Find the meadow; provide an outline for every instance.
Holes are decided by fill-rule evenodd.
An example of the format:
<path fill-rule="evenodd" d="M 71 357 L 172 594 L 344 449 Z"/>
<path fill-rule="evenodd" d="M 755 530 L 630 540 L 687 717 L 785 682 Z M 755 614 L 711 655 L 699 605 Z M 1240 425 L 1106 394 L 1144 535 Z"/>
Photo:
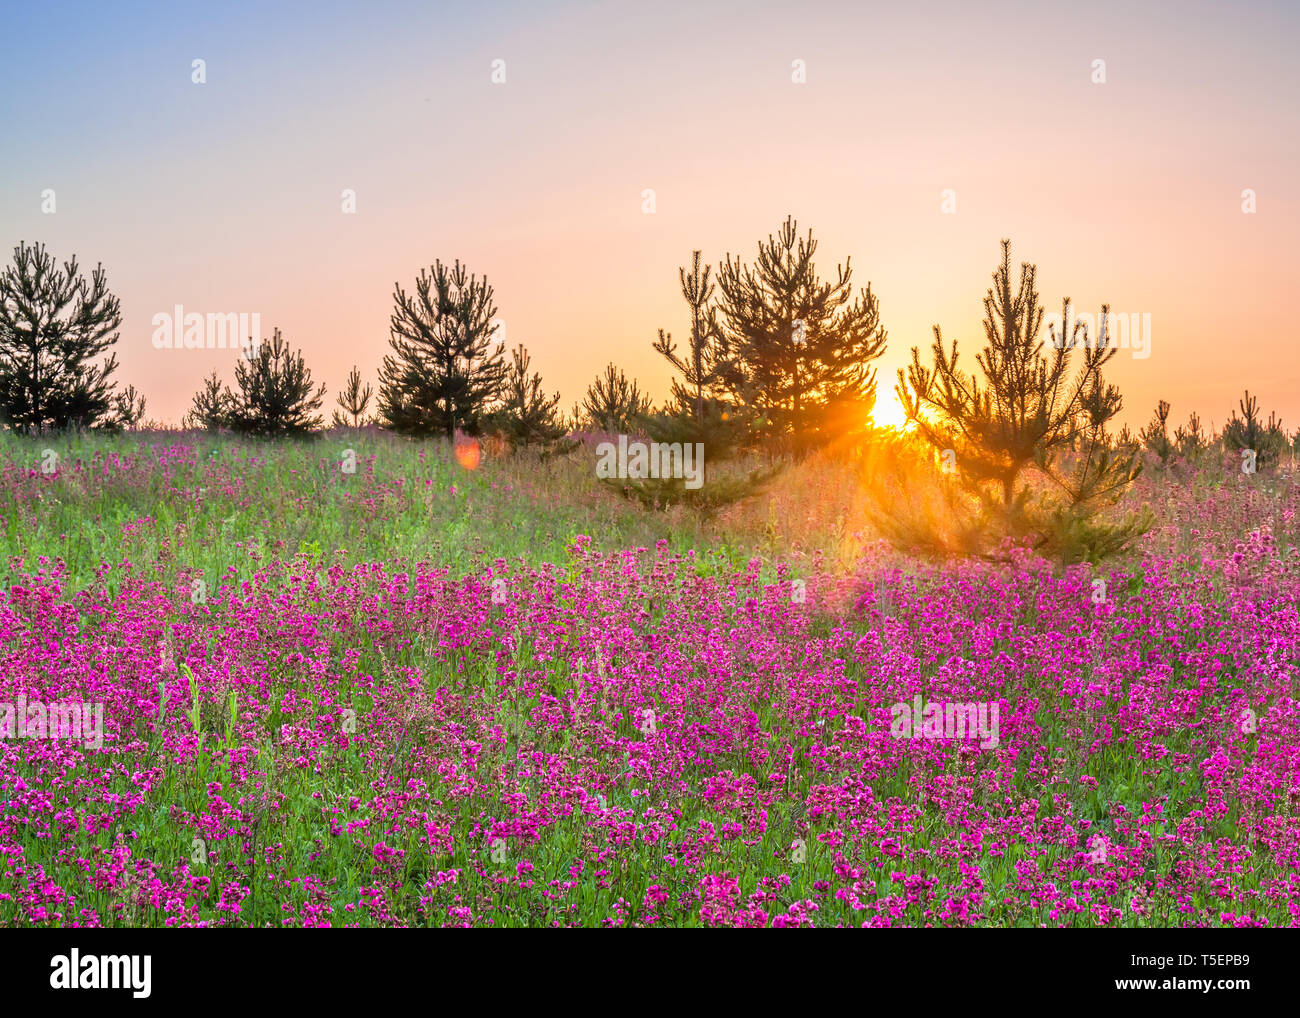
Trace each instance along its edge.
<path fill-rule="evenodd" d="M 1293 926 L 1300 922 L 1299 488 L 1290 465 L 1244 477 L 1229 460 L 1146 472 L 1123 504 L 1150 506 L 1157 522 L 1129 554 L 1101 565 L 922 563 L 885 546 L 862 508 L 863 467 L 850 452 L 824 453 L 789 469 L 762 494 L 707 518 L 681 509 L 653 512 L 602 487 L 587 448 L 560 456 L 505 455 L 370 431 L 336 431 L 319 440 L 262 442 L 190 431 L 0 439 L 0 535 L 6 573 L 0 597 L 0 703 L 102 704 L 102 747 L 67 738 L 5 738 L 0 753 L 0 926 L 87 926 Z M 897 737 L 894 704 L 996 703 L 1001 725 L 996 747 L 957 737 Z"/>

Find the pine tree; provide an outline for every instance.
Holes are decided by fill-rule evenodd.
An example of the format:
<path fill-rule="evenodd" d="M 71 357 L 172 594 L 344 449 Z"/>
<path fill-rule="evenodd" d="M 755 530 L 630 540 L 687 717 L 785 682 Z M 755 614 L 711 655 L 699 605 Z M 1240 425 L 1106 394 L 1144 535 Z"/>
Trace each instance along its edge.
<path fill-rule="evenodd" d="M 343 412 L 336 410 L 332 411 L 332 424 L 337 427 L 361 427 L 364 421 L 366 411 L 373 393 L 372 387 L 367 383 L 363 387 L 358 367 L 354 365 L 342 390 L 336 395 L 336 402 Z"/>
<path fill-rule="evenodd" d="M 1208 443 L 1198 415 L 1194 411 L 1190 413 L 1187 428 L 1177 427 L 1175 434 L 1175 442 L 1180 456 L 1190 460 L 1195 460 L 1206 448 Z"/>
<path fill-rule="evenodd" d="M 380 375 L 379 409 L 386 426 L 402 434 L 453 436 L 457 428 L 476 434 L 491 404 L 498 399 L 505 378 L 504 345 L 492 346 L 493 290 L 486 280 L 469 274 L 459 261 L 450 269 L 438 260 L 431 271 L 421 270 L 413 296 L 395 285 L 395 309 L 391 319 L 391 355 L 385 357 Z"/>
<path fill-rule="evenodd" d="M 1140 435 L 1143 445 L 1158 458 L 1162 467 L 1167 467 L 1174 452 L 1174 446 L 1169 437 L 1167 425 L 1171 405 L 1168 401 L 1160 400 L 1153 418 Z"/>
<path fill-rule="evenodd" d="M 724 398 L 730 366 L 717 321 L 717 310 L 713 302 L 715 286 L 710 280 L 711 266 L 701 265 L 701 252 L 694 251 L 690 274 L 684 267 L 678 269 L 681 291 L 690 311 L 691 326 L 686 349 L 680 356 L 670 333 L 661 328 L 653 349 L 664 357 L 683 378 L 672 378 L 670 399 L 660 415 L 646 423 L 656 441 L 704 443 L 714 459 L 727 457 L 743 441 L 752 418 L 734 402 Z"/>
<path fill-rule="evenodd" d="M 959 370 L 957 343 L 947 352 L 939 326 L 934 326 L 933 367 L 923 367 L 916 347 L 906 374 L 900 370 L 896 391 L 910 421 L 951 469 L 948 483 L 961 497 L 952 498 L 955 539 L 922 527 L 910 532 L 904 519 L 892 534 L 899 542 L 941 554 L 964 552 L 997 559 L 1004 554 L 1001 544 L 1007 538 L 1068 562 L 1099 559 L 1123 548 L 1151 524 L 1147 516 L 1136 516 L 1115 524 L 1097 522 L 1097 513 L 1117 500 L 1141 472 L 1136 450 L 1110 450 L 1105 428 L 1123 406 L 1118 389 L 1103 382 L 1102 367 L 1116 352 L 1105 329 L 1108 307 L 1102 309 L 1100 336 L 1090 344 L 1083 322 L 1069 329 L 1069 299 L 1064 300 L 1061 332 L 1050 326 L 1052 354 L 1044 356 L 1039 335 L 1043 314 L 1035 287 L 1036 266 L 1022 263 L 1018 290 L 1012 290 L 1009 241 L 1002 241 L 1002 259 L 984 302 L 987 346 L 975 359 L 983 378 Z M 1082 345 L 1082 369 L 1070 379 L 1070 357 Z"/>
<path fill-rule="evenodd" d="M 1247 390 L 1239 404 L 1242 416 L 1238 418 L 1236 410 L 1225 426 L 1222 435 L 1225 448 L 1231 451 L 1249 450 L 1254 452 L 1254 464 L 1257 471 L 1268 469 L 1276 464 L 1289 443 L 1281 421 L 1271 411 L 1268 423 L 1261 420 L 1258 399 Z"/>
<path fill-rule="evenodd" d="M 529 374 L 531 358 L 521 343 L 512 352 L 512 360 L 507 370 L 501 408 L 498 414 L 501 428 L 508 440 L 515 446 L 548 445 L 563 437 L 567 431 L 557 411 L 560 399 L 559 392 L 547 397 L 543 389 L 540 373 Z"/>
<path fill-rule="evenodd" d="M 283 339 L 277 327 L 270 342 L 263 342 L 250 349 L 236 365 L 236 381 L 239 391 L 228 400 L 227 422 L 235 432 L 262 437 L 291 436 L 306 434 L 322 427 L 323 418 L 314 414 L 321 406 L 326 389 L 323 383 L 313 392 L 311 374 L 301 353 L 293 351 Z"/>
<path fill-rule="evenodd" d="M 233 398 L 228 388 L 222 384 L 215 369 L 205 380 L 203 386 L 193 397 L 191 408 L 183 422 L 189 426 L 202 428 L 214 432 L 229 425 L 229 415 Z"/>
<path fill-rule="evenodd" d="M 135 430 L 143 419 L 146 407 L 146 401 L 142 394 L 138 393 L 133 385 L 128 385 L 125 390 L 115 393 L 113 399 L 113 412 L 110 425 L 115 429 Z"/>
<path fill-rule="evenodd" d="M 579 412 L 586 426 L 612 433 L 621 433 L 640 429 L 644 423 L 644 417 L 652 412 L 651 401 L 640 391 L 637 381 L 631 380 L 611 362 L 602 373 L 589 385 L 583 398 Z"/>
<path fill-rule="evenodd" d="M 698 421 L 702 421 L 706 413 L 706 400 L 724 385 L 726 360 L 721 344 L 716 308 L 712 302 L 715 285 L 710 279 L 711 266 L 701 266 L 701 251 L 693 251 L 692 268 L 689 275 L 684 267 L 679 268 L 679 280 L 683 296 L 690 310 L 691 327 L 684 359 L 678 355 L 671 334 L 661 328 L 658 332 L 658 340 L 653 346 L 684 378 L 672 380 L 671 398 L 677 406 L 687 411 Z"/>
<path fill-rule="evenodd" d="M 798 237 L 795 221 L 788 217 L 779 234 L 759 244 L 757 263 L 751 267 L 728 255 L 718 274 L 721 349 L 726 355 L 726 385 L 736 402 L 749 401 L 769 434 L 792 435 L 799 449 L 866 425 L 876 398 L 875 372 L 869 365 L 883 354 L 887 337 L 880 320 L 879 302 L 868 284 L 854 300 L 850 261 L 838 267 L 835 283 L 820 281 L 813 260 L 817 245 L 810 230 L 805 240 Z"/>
<path fill-rule="evenodd" d="M 117 364 L 113 353 L 100 363 L 92 363 L 118 341 L 121 322 L 120 300 L 109 292 L 103 267 L 98 264 L 88 281 L 80 271 L 75 256 L 60 269 L 42 244 L 31 246 L 21 242 L 14 250 L 14 261 L 0 276 L 0 423 L 28 433 L 104 424 L 112 413 L 112 385 L 109 379 Z"/>

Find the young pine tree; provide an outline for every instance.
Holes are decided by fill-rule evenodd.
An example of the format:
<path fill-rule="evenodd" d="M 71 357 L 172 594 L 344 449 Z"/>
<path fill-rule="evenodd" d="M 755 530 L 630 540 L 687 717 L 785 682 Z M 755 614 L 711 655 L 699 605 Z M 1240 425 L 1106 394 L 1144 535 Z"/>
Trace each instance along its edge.
<path fill-rule="evenodd" d="M 648 422 L 651 435 L 656 441 L 704 443 L 714 460 L 728 456 L 745 437 L 747 416 L 735 402 L 723 398 L 729 371 L 729 363 L 717 320 L 717 310 L 713 302 L 715 286 L 710 279 L 710 266 L 701 264 L 701 252 L 694 251 L 690 274 L 684 267 L 679 269 L 681 291 L 689 309 L 691 325 L 686 348 L 680 355 L 670 333 L 661 328 L 653 349 L 664 357 L 681 376 L 672 380 L 670 399 L 660 415 Z"/>
<path fill-rule="evenodd" d="M 131 384 L 126 389 L 115 393 L 113 397 L 112 408 L 111 427 L 117 430 L 135 430 L 143 419 L 146 408 L 146 400 Z"/>
<path fill-rule="evenodd" d="M 1204 432 L 1198 415 L 1194 411 L 1190 413 L 1187 429 L 1180 426 L 1175 430 L 1175 442 L 1179 455 L 1188 460 L 1195 461 L 1206 448 L 1208 444 L 1207 438 Z"/>
<path fill-rule="evenodd" d="M 359 369 L 354 364 L 343 389 L 336 395 L 336 402 L 343 412 L 332 410 L 332 422 L 334 426 L 360 428 L 365 421 L 365 416 L 373 391 L 368 382 L 363 387 Z"/>
<path fill-rule="evenodd" d="M 413 295 L 395 285 L 395 310 L 391 317 L 391 354 L 385 357 L 380 374 L 379 410 L 386 427 L 403 434 L 453 436 L 457 428 L 477 434 L 490 405 L 498 399 L 506 373 L 503 344 L 492 345 L 492 320 L 496 314 L 492 287 L 484 280 L 472 275 L 457 261 L 452 269 L 437 261 L 430 272 L 422 269 Z"/>
<path fill-rule="evenodd" d="M 721 295 L 719 317 L 722 349 L 728 353 L 727 386 L 736 401 L 749 400 L 772 435 L 792 437 L 798 450 L 866 425 L 876 398 L 875 372 L 869 365 L 883 354 L 887 336 L 880 319 L 879 302 L 868 284 L 854 299 L 850 261 L 837 268 L 836 282 L 824 282 L 818 277 L 813 259 L 817 246 L 810 230 L 806 238 L 798 238 L 796 223 L 788 217 L 779 234 L 760 244 L 756 265 L 748 266 L 728 256 L 721 266 L 716 282 Z"/>
<path fill-rule="evenodd" d="M 228 387 L 222 385 L 215 369 L 204 381 L 202 388 L 193 395 L 191 407 L 183 423 L 191 427 L 197 427 L 213 432 L 229 425 L 229 415 L 233 398 Z"/>
<path fill-rule="evenodd" d="M 1289 444 L 1282 422 L 1272 412 L 1267 423 L 1261 420 L 1258 399 L 1247 390 L 1239 404 L 1242 416 L 1238 418 L 1236 410 L 1223 429 L 1222 436 L 1225 448 L 1230 451 L 1239 452 L 1248 450 L 1254 453 L 1253 461 L 1256 471 L 1268 469 L 1275 465 Z"/>
<path fill-rule="evenodd" d="M 502 430 L 513 446 L 550 445 L 564 436 L 567 430 L 563 424 L 557 411 L 560 399 L 558 392 L 548 397 L 543 389 L 540 373 L 529 373 L 531 358 L 521 343 L 512 352 L 512 360 L 507 370 L 501 406 L 498 416 Z"/>
<path fill-rule="evenodd" d="M 1022 264 L 1018 290 L 1012 287 L 1009 241 L 1002 241 L 1002 259 L 984 302 L 986 347 L 975 359 L 980 375 L 960 371 L 955 341 L 949 354 L 936 325 L 932 367 L 923 366 L 916 347 L 906 374 L 900 370 L 896 392 L 910 419 L 947 468 L 947 482 L 954 493 L 948 504 L 955 519 L 947 535 L 926 527 L 910 528 L 904 512 L 894 521 L 893 536 L 898 542 L 938 553 L 965 552 L 992 558 L 1004 557 L 1003 541 L 1008 538 L 1067 563 L 1087 559 L 1093 562 L 1124 547 L 1151 524 L 1145 515 L 1114 524 L 1097 521 L 1099 511 L 1117 501 L 1141 471 L 1136 451 L 1111 451 L 1105 429 L 1122 407 L 1119 390 L 1104 383 L 1101 369 L 1115 352 L 1104 326 L 1109 308 L 1102 308 L 1102 333 L 1090 344 L 1083 322 L 1069 330 L 1069 299 L 1064 300 L 1061 333 L 1049 328 L 1052 351 L 1045 357 L 1039 333 L 1043 316 L 1035 286 L 1036 266 Z M 1070 378 L 1071 357 L 1079 345 L 1083 346 L 1080 370 Z"/>
<path fill-rule="evenodd" d="M 116 368 L 115 354 L 95 363 L 118 339 L 121 316 L 119 299 L 109 292 L 103 267 L 97 265 L 89 280 L 81 273 L 75 256 L 60 268 L 42 244 L 31 246 L 21 242 L 14 250 L 14 260 L 0 276 L 0 423 L 27 432 L 98 426 L 111 421 L 113 396 L 109 377 Z"/>
<path fill-rule="evenodd" d="M 1167 467 L 1175 451 L 1175 447 L 1168 434 L 1168 421 L 1171 405 L 1168 401 L 1160 400 L 1152 420 L 1140 434 L 1141 440 L 1146 449 L 1157 457 L 1162 467 Z"/>
<path fill-rule="evenodd" d="M 588 387 L 579 408 L 574 408 L 587 427 L 613 433 L 629 432 L 643 428 L 644 418 L 652 409 L 650 400 L 642 393 L 636 381 L 630 379 L 611 362 L 606 368 Z"/>
<path fill-rule="evenodd" d="M 323 383 L 314 392 L 310 372 L 301 353 L 293 351 L 283 339 L 277 327 L 270 342 L 264 341 L 249 350 L 236 366 L 236 381 L 239 391 L 230 397 L 226 416 L 228 425 L 236 432 L 261 437 L 298 436 L 320 429 L 324 419 L 314 412 L 320 409 L 326 389 Z"/>

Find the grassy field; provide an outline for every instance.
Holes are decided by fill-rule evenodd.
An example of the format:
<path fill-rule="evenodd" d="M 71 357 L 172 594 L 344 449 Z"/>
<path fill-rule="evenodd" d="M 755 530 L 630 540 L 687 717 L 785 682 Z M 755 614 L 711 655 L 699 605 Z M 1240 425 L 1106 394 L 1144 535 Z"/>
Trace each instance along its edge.
<path fill-rule="evenodd" d="M 1151 505 L 1159 522 L 1130 555 L 1103 568 L 919 563 L 882 547 L 865 511 L 863 464 L 846 452 L 793 467 L 761 495 L 704 521 L 681 509 L 650 513 L 600 485 L 587 450 L 556 458 L 482 456 L 378 433 L 341 431 L 314 442 L 262 444 L 190 433 L 0 440 L 0 512 L 7 573 L 0 599 L 0 701 L 102 707 L 100 740 L 13 735 L 0 748 L 0 925 L 518 925 L 642 926 L 1025 925 L 1074 926 L 1291 925 L 1300 920 L 1300 684 L 1296 517 L 1300 488 L 1286 472 L 1243 479 L 1219 464 L 1144 479 L 1126 503 Z M 997 745 L 949 734 L 899 736 L 897 704 L 996 704 Z"/>

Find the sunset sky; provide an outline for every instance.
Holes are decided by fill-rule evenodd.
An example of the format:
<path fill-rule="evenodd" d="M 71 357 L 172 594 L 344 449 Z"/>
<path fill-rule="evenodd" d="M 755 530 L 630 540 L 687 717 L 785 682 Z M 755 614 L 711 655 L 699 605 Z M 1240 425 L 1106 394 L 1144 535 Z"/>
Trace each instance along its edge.
<path fill-rule="evenodd" d="M 421 267 L 459 258 L 492 282 L 509 346 L 522 342 L 566 411 L 611 359 L 662 398 L 671 372 L 650 346 L 661 326 L 684 340 L 688 325 L 676 273 L 697 248 L 715 265 L 728 251 L 745 257 L 790 214 L 819 238 L 822 276 L 851 254 L 856 281 L 878 294 L 890 347 L 879 365 L 883 401 L 915 344 L 928 349 L 936 322 L 973 357 L 981 343 L 981 303 L 1004 236 L 1013 239 L 1013 259 L 1037 262 L 1044 303 L 1152 315 L 1151 356 L 1119 352 L 1109 374 L 1126 397 L 1122 421 L 1138 426 L 1165 397 L 1178 424 L 1193 410 L 1220 427 L 1246 387 L 1293 429 L 1300 425 L 1300 362 L 1291 306 L 1299 289 L 1300 5 L 1293 3 L 670 3 L 6 4 L 0 29 L 0 257 L 21 241 L 44 241 L 57 257 L 103 264 L 124 311 L 117 378 L 144 391 L 150 417 L 177 422 L 207 372 L 233 380 L 232 351 L 155 351 L 150 319 L 162 311 L 260 312 L 265 333 L 278 326 L 334 395 L 353 362 L 372 383 L 386 349 L 394 282 L 410 287 Z M 341 212 L 343 189 L 356 190 L 356 214 Z M 206 61 L 206 84 L 191 82 L 193 60 Z M 506 83 L 492 83 L 492 61 L 505 60 Z M 1242 213 L 1245 188 L 1256 192 L 1257 213 Z M 642 213 L 644 189 L 655 189 L 656 213 Z M 41 212 L 44 190 L 56 191 L 56 213 Z M 794 60 L 805 62 L 806 84 L 791 82 Z M 955 192 L 956 214 L 941 211 L 945 188 Z M 1093 83 L 1093 61 L 1105 60 L 1105 84 Z"/>

